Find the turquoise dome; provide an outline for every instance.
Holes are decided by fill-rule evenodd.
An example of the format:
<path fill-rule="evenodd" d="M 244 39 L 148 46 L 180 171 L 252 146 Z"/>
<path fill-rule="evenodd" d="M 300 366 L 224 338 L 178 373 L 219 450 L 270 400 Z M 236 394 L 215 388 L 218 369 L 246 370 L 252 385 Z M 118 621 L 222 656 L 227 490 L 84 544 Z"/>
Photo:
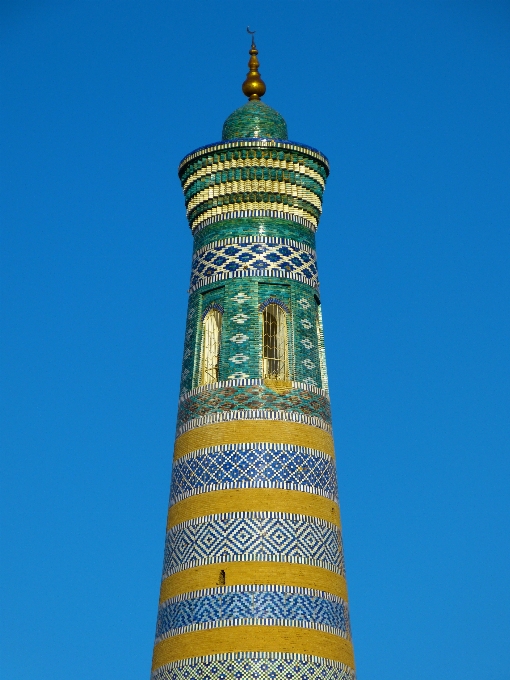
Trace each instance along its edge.
<path fill-rule="evenodd" d="M 266 138 L 288 140 L 287 124 L 284 119 L 279 113 L 263 102 L 259 100 L 252 100 L 236 110 L 227 118 L 223 126 L 222 137 L 223 140 L 232 140 L 242 138 Z"/>

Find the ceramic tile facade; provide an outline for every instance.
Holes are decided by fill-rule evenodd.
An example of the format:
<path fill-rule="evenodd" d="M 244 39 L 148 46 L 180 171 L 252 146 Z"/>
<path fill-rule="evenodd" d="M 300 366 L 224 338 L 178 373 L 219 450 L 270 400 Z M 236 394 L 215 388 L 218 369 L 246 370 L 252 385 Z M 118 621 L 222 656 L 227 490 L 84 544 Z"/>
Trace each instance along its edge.
<path fill-rule="evenodd" d="M 285 394 L 279 394 L 262 383 L 255 385 L 236 385 L 234 381 L 229 381 L 229 386 L 215 389 L 210 389 L 197 394 L 184 393 L 180 398 L 177 422 L 178 431 L 182 431 L 183 426 L 191 420 L 221 412 L 227 412 L 243 410 L 266 410 L 292 412 L 296 412 L 302 415 L 320 418 L 331 426 L 331 414 L 329 398 L 326 394 L 306 389 L 306 383 L 302 383 L 302 389 L 293 388 Z M 248 341 L 243 341 L 244 333 L 238 332 L 230 337 L 230 341 L 234 348 L 230 351 L 235 353 L 233 357 L 239 356 L 243 357 L 248 355 L 238 352 L 239 346 L 243 347 Z M 244 361 L 237 365 L 244 366 Z M 231 341 L 233 336 L 237 342 Z"/>
<path fill-rule="evenodd" d="M 156 631 L 156 639 L 179 634 L 193 630 L 235 625 L 246 625 L 246 619 L 251 621 L 250 625 L 283 625 L 307 627 L 325 631 L 339 636 L 349 638 L 350 634 L 349 616 L 347 603 L 337 596 L 311 589 L 288 586 L 268 585 L 247 585 L 245 586 L 226 586 L 213 588 L 178 596 L 164 602 L 159 609 Z"/>
<path fill-rule="evenodd" d="M 164 556 L 162 593 L 157 625 L 152 680 L 295 680 L 355 680 L 341 532 L 339 525 L 337 484 L 314 239 L 330 164 L 319 151 L 286 141 L 287 127 L 281 115 L 260 102 L 250 102 L 230 115 L 223 128 L 224 141 L 193 151 L 180 164 L 179 173 L 194 241 L 168 522 Z M 263 352 L 270 352 L 263 339 L 263 309 L 276 301 L 280 308 L 278 343 L 287 342 L 285 380 L 263 379 Z M 204 339 L 204 315 L 212 308 L 219 314 L 214 343 Z M 203 344 L 207 349 L 207 366 L 213 365 L 217 382 L 201 386 Z M 242 650 L 246 639 L 256 640 L 256 651 Z M 256 571 L 258 580 L 245 582 Z"/>
<path fill-rule="evenodd" d="M 256 139 L 230 143 L 238 148 L 229 149 L 229 143 L 216 145 L 190 155 L 181 164 L 179 173 L 185 194 L 188 220 L 193 231 L 206 222 L 212 220 L 256 216 L 271 210 L 271 217 L 296 218 L 313 230 L 317 227 L 321 212 L 323 191 L 329 168 L 325 157 L 304 147 L 278 142 L 264 142 L 262 146 Z"/>
<path fill-rule="evenodd" d="M 250 444 L 231 444 L 196 450 L 182 457 L 174 462 L 170 500 L 170 506 L 192 495 L 228 488 L 277 488 L 297 490 L 324 496 L 338 502 L 335 464 L 332 457 L 320 451 L 298 446 L 267 443 L 254 443 Z"/>
<path fill-rule="evenodd" d="M 315 517 L 265 512 L 240 512 L 201 517 L 172 527 L 167 533 L 164 561 L 163 578 L 181 570 L 212 563 L 236 561 L 255 561 L 294 562 L 316 566 L 345 575 L 341 533 L 336 525 Z"/>
<path fill-rule="evenodd" d="M 222 135 L 222 140 L 228 140 L 248 138 L 266 138 L 286 140 L 288 137 L 287 126 L 283 117 L 276 111 L 263 102 L 254 100 L 256 101 L 249 101 L 231 114 L 224 123 Z"/>
<path fill-rule="evenodd" d="M 194 253 L 191 272 L 190 293 L 207 284 L 226 279 L 250 276 L 284 278 L 288 278 L 306 283 L 316 289 L 319 287 L 315 252 L 308 247 L 291 240 L 256 235 L 258 236 L 235 237 L 211 243 Z"/>
<path fill-rule="evenodd" d="M 237 653 L 226 655 L 216 655 L 206 659 L 202 658 L 194 658 L 165 665 L 153 673 L 151 680 L 355 680 L 355 672 L 344 664 L 340 664 L 327 659 L 288 654 Z"/>

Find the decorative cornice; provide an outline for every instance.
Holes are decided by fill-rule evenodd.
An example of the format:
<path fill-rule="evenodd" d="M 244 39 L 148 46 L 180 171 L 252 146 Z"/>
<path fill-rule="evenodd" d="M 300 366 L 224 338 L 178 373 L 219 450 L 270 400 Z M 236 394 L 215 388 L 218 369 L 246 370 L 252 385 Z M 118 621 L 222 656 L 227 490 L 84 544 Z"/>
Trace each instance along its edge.
<path fill-rule="evenodd" d="M 184 157 L 180 163 L 178 169 L 179 175 L 187 164 L 199 157 L 207 154 L 224 151 L 243 148 L 271 148 L 299 152 L 307 155 L 317 160 L 325 165 L 328 173 L 330 168 L 328 159 L 323 153 L 313 147 L 288 141 L 265 138 L 245 138 L 232 141 L 215 143 L 201 147 L 191 152 Z"/>

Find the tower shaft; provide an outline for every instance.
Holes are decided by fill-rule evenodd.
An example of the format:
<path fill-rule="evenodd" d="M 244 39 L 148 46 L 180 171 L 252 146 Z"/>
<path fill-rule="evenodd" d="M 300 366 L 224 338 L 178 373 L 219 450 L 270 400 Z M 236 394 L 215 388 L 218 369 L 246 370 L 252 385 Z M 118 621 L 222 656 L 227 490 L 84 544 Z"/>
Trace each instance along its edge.
<path fill-rule="evenodd" d="M 194 243 L 162 583 L 151 680 L 256 678 L 282 680 L 291 677 L 355 680 L 347 597 L 315 244 L 315 238 L 329 166 L 325 155 L 307 146 L 288 142 L 284 118 L 257 98 L 232 114 L 224 125 L 223 141 L 188 154 L 178 167 Z"/>

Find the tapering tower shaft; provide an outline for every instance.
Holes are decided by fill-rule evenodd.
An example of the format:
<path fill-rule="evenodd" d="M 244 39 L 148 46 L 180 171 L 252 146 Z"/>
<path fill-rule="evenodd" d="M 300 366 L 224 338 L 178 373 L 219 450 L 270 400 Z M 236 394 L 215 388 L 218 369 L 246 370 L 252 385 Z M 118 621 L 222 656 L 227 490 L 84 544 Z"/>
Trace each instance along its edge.
<path fill-rule="evenodd" d="M 259 99 L 265 91 L 258 72 L 257 50 L 253 43 L 245 93 L 252 98 L 225 121 L 222 141 L 188 154 L 178 167 L 193 237 L 192 268 L 162 584 L 153 662 L 153 680 L 257 678 L 280 680 L 298 678 L 355 679 L 344 564 L 315 247 L 315 238 L 329 166 L 324 155 L 308 146 L 289 142 L 285 120 Z"/>

